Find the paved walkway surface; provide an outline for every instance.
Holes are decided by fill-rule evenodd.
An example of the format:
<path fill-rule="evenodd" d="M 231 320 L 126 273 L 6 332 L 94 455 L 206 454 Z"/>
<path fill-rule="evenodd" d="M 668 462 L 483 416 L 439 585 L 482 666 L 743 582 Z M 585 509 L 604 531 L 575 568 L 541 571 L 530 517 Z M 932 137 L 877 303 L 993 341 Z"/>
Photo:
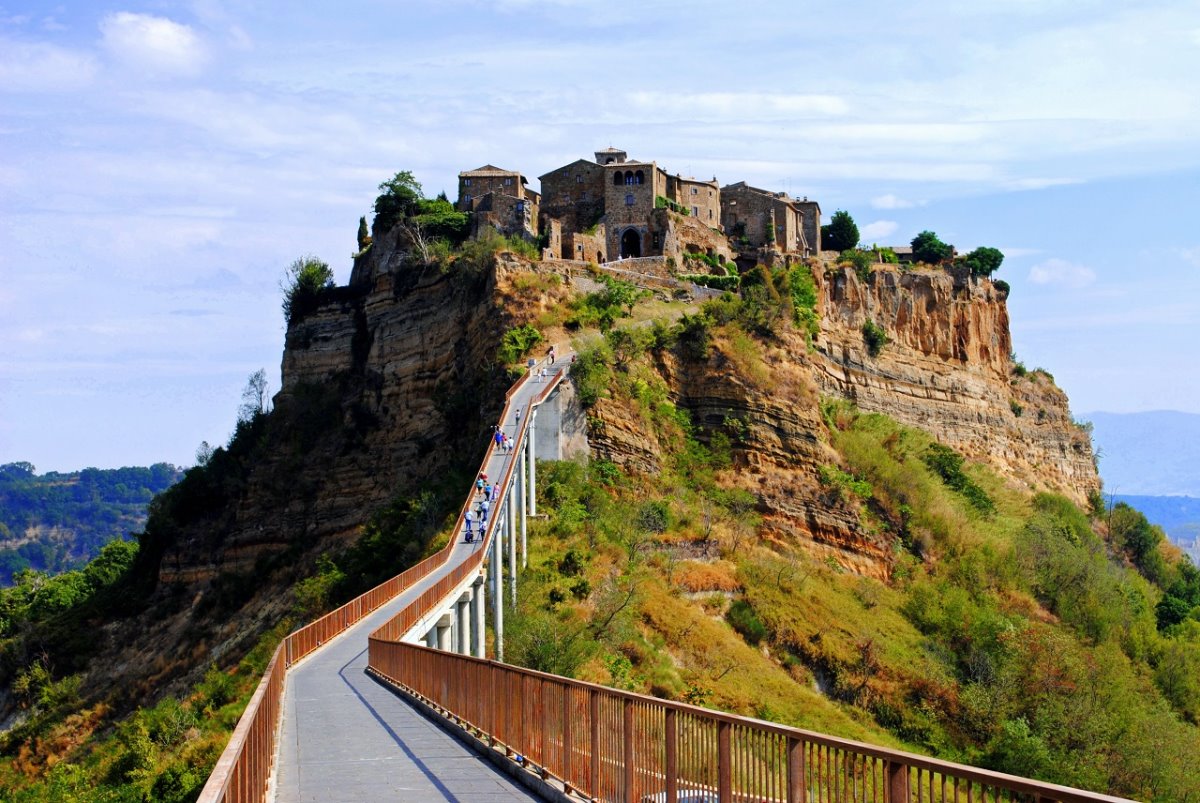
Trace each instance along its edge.
<path fill-rule="evenodd" d="M 275 803 L 373 803 L 377 801 L 525 801 L 537 799 L 437 726 L 406 701 L 364 673 L 367 665 L 367 636 L 482 545 L 478 540 L 468 545 L 459 532 L 455 549 L 447 564 L 293 667 L 287 675 L 278 753 L 272 787 Z M 545 387 L 536 377 L 526 381 L 514 395 L 509 419 L 501 423 L 510 436 L 516 432 L 515 410 L 526 416 L 530 399 Z M 514 454 L 492 456 L 485 467 L 489 478 L 500 478 Z M 473 486 L 465 495 L 473 500 Z"/>

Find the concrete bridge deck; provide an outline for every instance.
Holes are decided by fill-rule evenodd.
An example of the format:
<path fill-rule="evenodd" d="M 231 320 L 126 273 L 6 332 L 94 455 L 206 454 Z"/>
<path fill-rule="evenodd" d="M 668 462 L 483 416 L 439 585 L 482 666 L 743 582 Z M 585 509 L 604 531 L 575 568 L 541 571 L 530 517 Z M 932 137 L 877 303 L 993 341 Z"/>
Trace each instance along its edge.
<path fill-rule="evenodd" d="M 375 801 L 525 801 L 537 799 L 423 715 L 415 707 L 367 675 L 367 637 L 483 545 L 477 539 L 468 545 L 459 531 L 451 558 L 434 572 L 289 669 L 284 695 L 275 769 L 269 798 L 279 803 L 371 803 Z M 528 416 L 530 400 L 546 386 L 532 377 L 513 394 L 503 430 L 515 438 L 518 414 Z M 484 468 L 490 479 L 500 478 L 510 462 L 520 455 L 519 449 L 511 454 L 493 454 Z M 473 485 L 467 498 L 474 499 Z"/>

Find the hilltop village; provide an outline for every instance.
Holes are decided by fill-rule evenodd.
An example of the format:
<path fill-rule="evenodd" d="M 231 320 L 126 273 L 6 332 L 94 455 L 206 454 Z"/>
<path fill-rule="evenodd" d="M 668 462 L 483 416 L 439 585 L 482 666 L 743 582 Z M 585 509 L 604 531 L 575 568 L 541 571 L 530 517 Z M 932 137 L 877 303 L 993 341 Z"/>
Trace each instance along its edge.
<path fill-rule="evenodd" d="M 821 214 L 818 202 L 753 187 L 742 181 L 722 187 L 716 179 L 704 180 L 668 173 L 655 162 L 630 159 L 625 151 L 610 147 L 594 153 L 594 160 L 580 159 L 539 176 L 541 192 L 530 189 L 528 179 L 519 172 L 487 165 L 460 173 L 456 209 L 471 214 L 473 234 L 488 226 L 507 236 L 544 237 L 543 257 L 598 263 L 632 259 L 678 264 L 688 256 L 703 256 L 722 265 L 749 251 L 767 263 L 790 256 L 806 257 L 820 252 Z"/>

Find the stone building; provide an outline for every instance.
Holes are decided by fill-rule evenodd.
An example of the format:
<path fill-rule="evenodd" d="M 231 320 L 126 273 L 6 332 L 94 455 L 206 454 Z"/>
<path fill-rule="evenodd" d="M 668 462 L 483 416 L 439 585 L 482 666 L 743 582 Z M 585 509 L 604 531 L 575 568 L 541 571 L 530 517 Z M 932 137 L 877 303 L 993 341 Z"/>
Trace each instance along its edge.
<path fill-rule="evenodd" d="M 787 253 L 809 254 L 818 252 L 820 247 L 820 213 L 818 204 L 807 200 L 799 201 L 781 192 L 772 192 L 753 187 L 743 181 L 721 188 L 721 220 L 725 231 L 737 247 L 773 247 Z"/>
<path fill-rule="evenodd" d="M 486 223 L 507 234 L 543 235 L 545 256 L 600 263 L 618 259 L 648 257 L 681 260 L 684 254 L 705 254 L 723 262 L 732 260 L 737 249 L 771 246 L 780 252 L 806 255 L 820 248 L 820 211 L 817 203 L 759 189 L 742 182 L 721 188 L 716 178 L 704 180 L 668 173 L 654 162 L 631 159 L 626 151 L 611 147 L 594 152 L 594 160 L 580 159 L 540 176 L 542 194 L 530 190 L 522 174 L 488 165 L 459 174 L 458 209 L 471 212 L 473 233 Z"/>
<path fill-rule="evenodd" d="M 459 190 L 456 206 L 458 210 L 472 213 L 471 226 L 472 236 L 476 236 L 483 225 L 491 226 L 506 236 L 537 237 L 538 227 L 540 194 L 528 188 L 528 180 L 518 172 L 506 170 L 488 164 L 476 169 L 459 173 Z"/>

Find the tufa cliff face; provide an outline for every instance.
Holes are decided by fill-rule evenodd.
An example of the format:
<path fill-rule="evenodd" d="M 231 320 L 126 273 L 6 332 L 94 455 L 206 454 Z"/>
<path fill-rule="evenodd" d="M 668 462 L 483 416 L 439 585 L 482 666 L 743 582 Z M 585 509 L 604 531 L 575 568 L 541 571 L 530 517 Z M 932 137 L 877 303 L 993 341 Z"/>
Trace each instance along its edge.
<path fill-rule="evenodd" d="M 864 281 L 852 269 L 822 266 L 814 270 L 821 326 L 813 347 L 792 331 L 763 343 L 757 356 L 745 357 L 745 348 L 717 339 L 706 361 L 681 361 L 671 354 L 659 355 L 657 366 L 677 405 L 687 409 L 702 432 L 726 432 L 731 438 L 737 465 L 726 481 L 757 494 L 765 537 L 794 542 L 853 571 L 882 578 L 888 575 L 895 552 L 889 536 L 864 530 L 857 512 L 820 484 L 819 467 L 837 463 L 820 410 L 820 396 L 846 398 L 866 412 L 878 412 L 925 431 L 964 454 L 983 461 L 1025 488 L 1054 490 L 1082 503 L 1099 484 L 1088 436 L 1072 423 L 1065 396 L 1046 375 L 1013 376 L 1006 300 L 990 281 L 971 278 L 967 272 L 876 270 Z M 601 399 L 592 411 L 591 446 L 597 455 L 643 472 L 656 470 L 661 450 L 643 420 L 615 400 Z M 868 353 L 862 327 L 868 319 L 884 329 L 891 341 L 874 357 Z"/>
<path fill-rule="evenodd" d="M 972 278 L 967 270 L 902 272 L 890 266 L 875 270 L 864 282 L 851 268 L 831 268 L 816 273 L 821 321 L 813 378 L 821 393 L 850 399 L 864 411 L 884 413 L 905 424 L 925 430 L 967 456 L 988 462 L 1003 474 L 1034 489 L 1051 489 L 1082 503 L 1100 485 L 1088 435 L 1073 424 L 1066 396 L 1045 373 L 1014 377 L 1006 296 L 990 281 Z M 869 319 L 884 329 L 891 341 L 873 358 L 864 345 L 863 326 Z"/>

